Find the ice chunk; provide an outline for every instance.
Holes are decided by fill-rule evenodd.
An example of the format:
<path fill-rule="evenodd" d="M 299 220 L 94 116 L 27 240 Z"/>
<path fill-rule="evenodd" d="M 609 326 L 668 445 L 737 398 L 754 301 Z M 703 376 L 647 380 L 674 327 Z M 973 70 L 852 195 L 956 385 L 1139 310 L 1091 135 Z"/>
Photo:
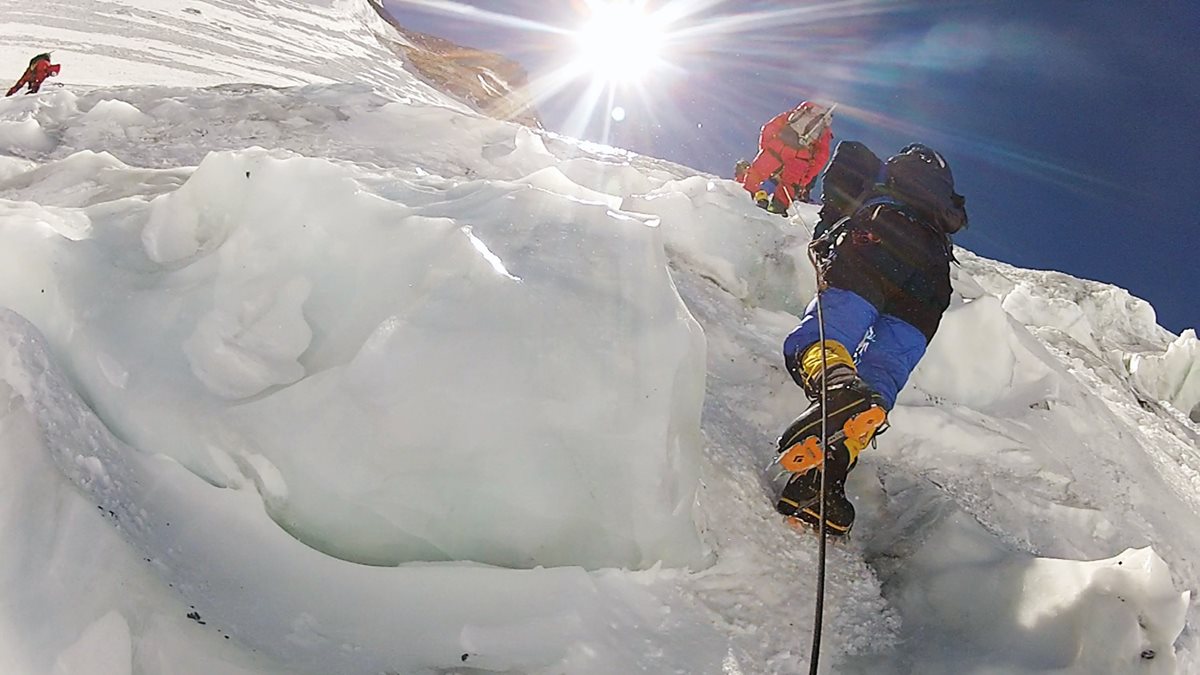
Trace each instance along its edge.
<path fill-rule="evenodd" d="M 970 301 L 954 303 L 944 316 L 925 356 L 913 372 L 912 382 L 924 392 L 969 407 L 985 409 L 1007 402 L 1020 407 L 1039 400 L 1056 391 L 1054 371 L 1048 367 L 1045 353 L 1023 327 L 1011 320 L 995 296 L 986 295 Z"/>
<path fill-rule="evenodd" d="M 275 385 L 292 383 L 303 377 L 305 369 L 296 359 L 308 348 L 312 334 L 301 309 L 311 290 L 310 282 L 296 277 L 277 289 L 266 288 L 250 289 L 242 297 L 230 297 L 230 291 L 224 294 L 223 305 L 214 309 L 199 322 L 195 331 L 183 346 L 193 373 L 215 394 L 231 399 L 247 398 Z"/>
<path fill-rule="evenodd" d="M 1187 329 L 1160 354 L 1141 353 L 1130 356 L 1129 370 L 1139 384 L 1151 395 L 1160 400 L 1168 401 L 1176 408 L 1196 420 L 1200 411 L 1200 343 L 1194 329 Z"/>

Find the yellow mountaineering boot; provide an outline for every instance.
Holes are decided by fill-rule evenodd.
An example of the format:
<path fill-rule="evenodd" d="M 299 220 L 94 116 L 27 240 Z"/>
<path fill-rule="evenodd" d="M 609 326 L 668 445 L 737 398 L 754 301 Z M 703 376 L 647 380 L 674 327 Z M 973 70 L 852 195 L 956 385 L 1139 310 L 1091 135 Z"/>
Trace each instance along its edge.
<path fill-rule="evenodd" d="M 809 524 L 819 525 L 820 470 L 823 465 L 828 472 L 825 516 L 828 531 L 838 535 L 848 533 L 854 519 L 854 510 L 844 493 L 844 483 L 859 454 L 886 425 L 887 417 L 881 398 L 859 377 L 849 351 L 837 341 L 813 344 L 800 355 L 798 370 L 803 373 L 802 384 L 813 404 L 792 423 L 779 439 L 777 464 L 793 475 L 784 488 L 776 505 L 778 512 Z M 820 403 L 823 382 L 826 390 L 827 402 L 824 413 L 829 442 L 822 444 L 822 407 Z"/>

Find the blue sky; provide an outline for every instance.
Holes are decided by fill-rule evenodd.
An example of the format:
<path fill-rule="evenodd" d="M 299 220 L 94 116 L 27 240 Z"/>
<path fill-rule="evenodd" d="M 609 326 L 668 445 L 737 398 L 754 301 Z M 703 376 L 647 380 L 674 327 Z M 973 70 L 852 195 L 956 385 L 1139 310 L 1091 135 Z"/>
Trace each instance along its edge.
<path fill-rule="evenodd" d="M 1055 270 L 1120 286 L 1153 303 L 1161 324 L 1175 332 L 1200 325 L 1200 267 L 1195 260 L 1200 228 L 1200 100 L 1200 3 L 1187 0 L 1131 1 L 1046 0 L 792 3 L 708 0 L 648 1 L 647 8 L 687 14 L 674 22 L 659 64 L 637 84 L 613 87 L 610 103 L 627 111 L 622 123 L 611 120 L 608 93 L 579 116 L 590 82 L 581 77 L 538 105 L 546 127 L 728 176 L 737 158 L 753 158 L 760 124 L 806 97 L 838 101 L 835 138 L 861 140 L 885 157 L 913 140 L 928 143 L 947 155 L 968 205 L 972 226 L 955 240 L 976 253 L 1023 267 Z M 578 28 L 588 13 L 586 1 L 492 0 L 420 2 L 385 0 L 389 8 L 406 26 L 505 54 L 523 64 L 534 79 L 549 75 L 575 58 L 574 42 L 561 32 Z"/>

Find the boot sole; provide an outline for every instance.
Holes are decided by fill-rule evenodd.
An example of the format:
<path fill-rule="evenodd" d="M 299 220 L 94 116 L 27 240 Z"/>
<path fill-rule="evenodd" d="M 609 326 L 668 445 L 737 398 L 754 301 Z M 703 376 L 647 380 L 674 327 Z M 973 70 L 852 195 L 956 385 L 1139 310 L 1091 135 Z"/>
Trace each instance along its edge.
<path fill-rule="evenodd" d="M 825 452 L 820 443 L 819 435 L 807 435 L 800 442 L 791 444 L 776 460 L 783 469 L 792 473 L 803 473 L 823 464 Z M 854 441 L 861 447 L 866 445 L 872 436 L 886 421 L 886 413 L 879 406 L 872 406 L 866 410 L 847 419 L 840 430 L 834 433 L 830 440 L 831 444 L 844 440 Z M 799 436 L 810 429 L 806 428 L 801 430 Z M 834 411 L 834 415 L 840 414 L 844 410 Z"/>
<path fill-rule="evenodd" d="M 815 497 L 805 503 L 801 503 L 786 497 L 781 496 L 777 501 L 777 512 L 780 504 L 786 505 L 792 509 L 792 514 L 784 514 L 785 523 L 794 529 L 805 528 L 818 531 L 820 523 L 820 496 Z M 847 524 L 826 520 L 827 533 L 833 536 L 843 536 L 849 533 L 853 525 L 853 521 Z"/>
<path fill-rule="evenodd" d="M 808 509 L 801 512 L 809 518 L 800 517 L 800 515 L 792 516 L 786 516 L 784 519 L 786 525 L 792 529 L 801 532 L 819 532 L 819 516 L 808 511 Z M 839 538 L 848 536 L 851 527 L 847 527 L 826 521 L 826 531 L 827 535 Z"/>

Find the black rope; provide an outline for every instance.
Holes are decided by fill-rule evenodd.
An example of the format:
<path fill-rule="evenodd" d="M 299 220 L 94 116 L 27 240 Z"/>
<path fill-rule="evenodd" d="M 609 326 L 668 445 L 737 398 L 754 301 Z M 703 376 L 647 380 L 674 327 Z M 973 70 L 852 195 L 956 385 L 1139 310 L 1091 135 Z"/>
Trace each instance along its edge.
<path fill-rule="evenodd" d="M 823 266 L 817 258 L 816 249 L 816 240 L 809 245 L 809 256 L 817 275 L 817 287 L 816 304 L 821 356 L 821 446 L 824 457 L 819 469 L 821 473 L 820 487 L 818 569 L 813 633 L 809 671 L 810 675 L 817 675 L 822 634 L 826 568 L 827 536 L 826 515 L 827 468 L 829 457 L 827 446 L 828 441 L 827 416 L 827 352 L 825 346 L 825 330 L 821 295 L 826 286 L 824 278 Z"/>

